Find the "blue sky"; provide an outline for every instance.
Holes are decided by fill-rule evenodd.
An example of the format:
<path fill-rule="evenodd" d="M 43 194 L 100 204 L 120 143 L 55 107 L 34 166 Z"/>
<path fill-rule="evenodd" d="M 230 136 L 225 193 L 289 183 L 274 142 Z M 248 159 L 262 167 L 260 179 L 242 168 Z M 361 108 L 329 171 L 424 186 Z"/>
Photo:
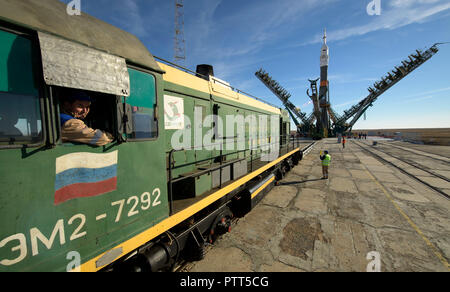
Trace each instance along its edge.
<path fill-rule="evenodd" d="M 328 75 L 330 83 L 330 101 L 338 115 L 368 95 L 367 88 L 418 49 L 425 49 L 437 42 L 450 42 L 450 0 L 381 0 L 381 15 L 368 15 L 366 8 L 370 0 L 184 0 L 184 30 L 186 45 L 186 67 L 195 70 L 197 64 L 212 64 L 217 78 L 228 81 L 233 86 L 280 106 L 281 102 L 253 75 L 261 67 L 291 93 L 291 101 L 309 115 L 313 108 L 305 92 L 309 85 L 308 79 L 315 79 L 320 76 L 319 59 L 323 30 L 326 26 L 330 56 Z M 440 46 L 440 52 L 381 96 L 367 112 L 367 119 L 361 118 L 353 129 L 398 128 L 423 128 L 450 127 L 450 76 L 448 69 L 450 62 L 450 44 Z M 174 50 L 175 0 L 81 0 L 81 10 L 136 35 L 147 47 L 152 54 L 173 61 Z M 71 0 L 61 0 L 67 4 Z"/>

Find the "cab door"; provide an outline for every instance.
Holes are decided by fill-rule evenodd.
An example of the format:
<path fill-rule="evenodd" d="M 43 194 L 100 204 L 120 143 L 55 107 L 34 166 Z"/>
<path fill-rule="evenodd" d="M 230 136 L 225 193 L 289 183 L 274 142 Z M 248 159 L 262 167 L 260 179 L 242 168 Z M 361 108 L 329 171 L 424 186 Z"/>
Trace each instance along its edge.
<path fill-rule="evenodd" d="M 203 100 L 199 99 L 194 99 L 194 120 L 192 123 L 193 127 L 195 158 L 196 164 L 199 165 L 208 164 L 211 157 L 211 151 L 207 150 L 210 145 L 204 145 L 204 138 L 207 133 L 209 129 L 203 125 L 203 122 L 208 115 L 210 115 L 210 101 Z"/>

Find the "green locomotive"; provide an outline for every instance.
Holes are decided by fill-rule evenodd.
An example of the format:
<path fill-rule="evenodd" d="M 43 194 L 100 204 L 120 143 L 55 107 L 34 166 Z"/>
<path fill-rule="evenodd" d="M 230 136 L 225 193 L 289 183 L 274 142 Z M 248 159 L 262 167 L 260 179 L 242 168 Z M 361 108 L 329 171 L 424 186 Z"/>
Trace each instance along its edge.
<path fill-rule="evenodd" d="M 69 16 L 63 3 L 55 0 L 12 1 L 0 0 L 0 186 L 0 271 L 31 271 L 168 270 L 179 257 L 198 259 L 202 257 L 204 241 L 214 241 L 217 235 L 229 230 L 231 217 L 247 213 L 302 155 L 299 145 L 288 141 L 290 122 L 287 112 L 236 91 L 226 83 L 214 77 L 209 66 L 200 66 L 198 72 L 189 72 L 156 60 L 136 37 L 86 14 Z M 85 124 L 111 133 L 115 140 L 102 146 L 61 141 L 60 105 L 68 87 L 88 93 L 94 102 Z"/>

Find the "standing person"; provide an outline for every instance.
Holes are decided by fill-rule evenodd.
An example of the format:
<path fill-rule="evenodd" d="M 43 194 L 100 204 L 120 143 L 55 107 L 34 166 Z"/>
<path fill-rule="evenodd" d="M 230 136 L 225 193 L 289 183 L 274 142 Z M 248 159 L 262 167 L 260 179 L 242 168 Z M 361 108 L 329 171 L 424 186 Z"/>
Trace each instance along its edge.
<path fill-rule="evenodd" d="M 345 136 L 343 136 L 342 143 L 343 149 L 345 149 L 345 145 L 346 141 Z"/>
<path fill-rule="evenodd" d="M 7 109 L 4 109 L 4 113 L 0 111 L 0 136 L 2 136 L 8 138 L 23 136 L 22 132 L 14 125 L 18 124 L 19 118 L 19 114 L 18 110 L 10 108 Z"/>
<path fill-rule="evenodd" d="M 105 145 L 113 141 L 112 135 L 97 129 L 97 130 L 88 127 L 83 121 L 90 111 L 91 99 L 84 91 L 73 91 L 62 102 L 60 117 L 61 123 L 61 133 L 62 141 L 65 142 L 69 141 L 88 144 L 95 146 L 100 146 Z"/>
<path fill-rule="evenodd" d="M 328 168 L 330 164 L 331 160 L 331 156 L 328 153 L 328 151 L 324 151 L 324 155 L 320 155 L 320 159 L 322 160 L 322 169 L 323 175 L 322 179 L 328 179 Z"/>

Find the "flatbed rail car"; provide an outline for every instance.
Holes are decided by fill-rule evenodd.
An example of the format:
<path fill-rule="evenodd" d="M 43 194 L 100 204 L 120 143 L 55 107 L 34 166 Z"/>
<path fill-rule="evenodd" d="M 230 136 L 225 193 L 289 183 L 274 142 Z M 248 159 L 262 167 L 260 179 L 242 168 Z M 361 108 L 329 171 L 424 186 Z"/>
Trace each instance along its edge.
<path fill-rule="evenodd" d="M 204 241 L 214 241 L 217 235 L 229 230 L 231 216 L 242 216 L 252 208 L 284 173 L 303 157 L 299 144 L 289 140 L 289 117 L 285 111 L 239 93 L 213 76 L 189 73 L 156 60 L 135 36 L 85 14 L 69 17 L 64 3 L 54 0 L 0 0 L 0 271 L 149 271 L 170 270 L 179 257 L 196 260 L 202 257 Z M 93 98 L 91 112 L 85 122 L 93 128 L 105 130 L 114 136 L 114 142 L 99 147 L 62 141 L 59 103 L 67 88 L 83 90 Z M 224 123 L 227 117 L 249 118 L 241 129 L 237 123 Z"/>

